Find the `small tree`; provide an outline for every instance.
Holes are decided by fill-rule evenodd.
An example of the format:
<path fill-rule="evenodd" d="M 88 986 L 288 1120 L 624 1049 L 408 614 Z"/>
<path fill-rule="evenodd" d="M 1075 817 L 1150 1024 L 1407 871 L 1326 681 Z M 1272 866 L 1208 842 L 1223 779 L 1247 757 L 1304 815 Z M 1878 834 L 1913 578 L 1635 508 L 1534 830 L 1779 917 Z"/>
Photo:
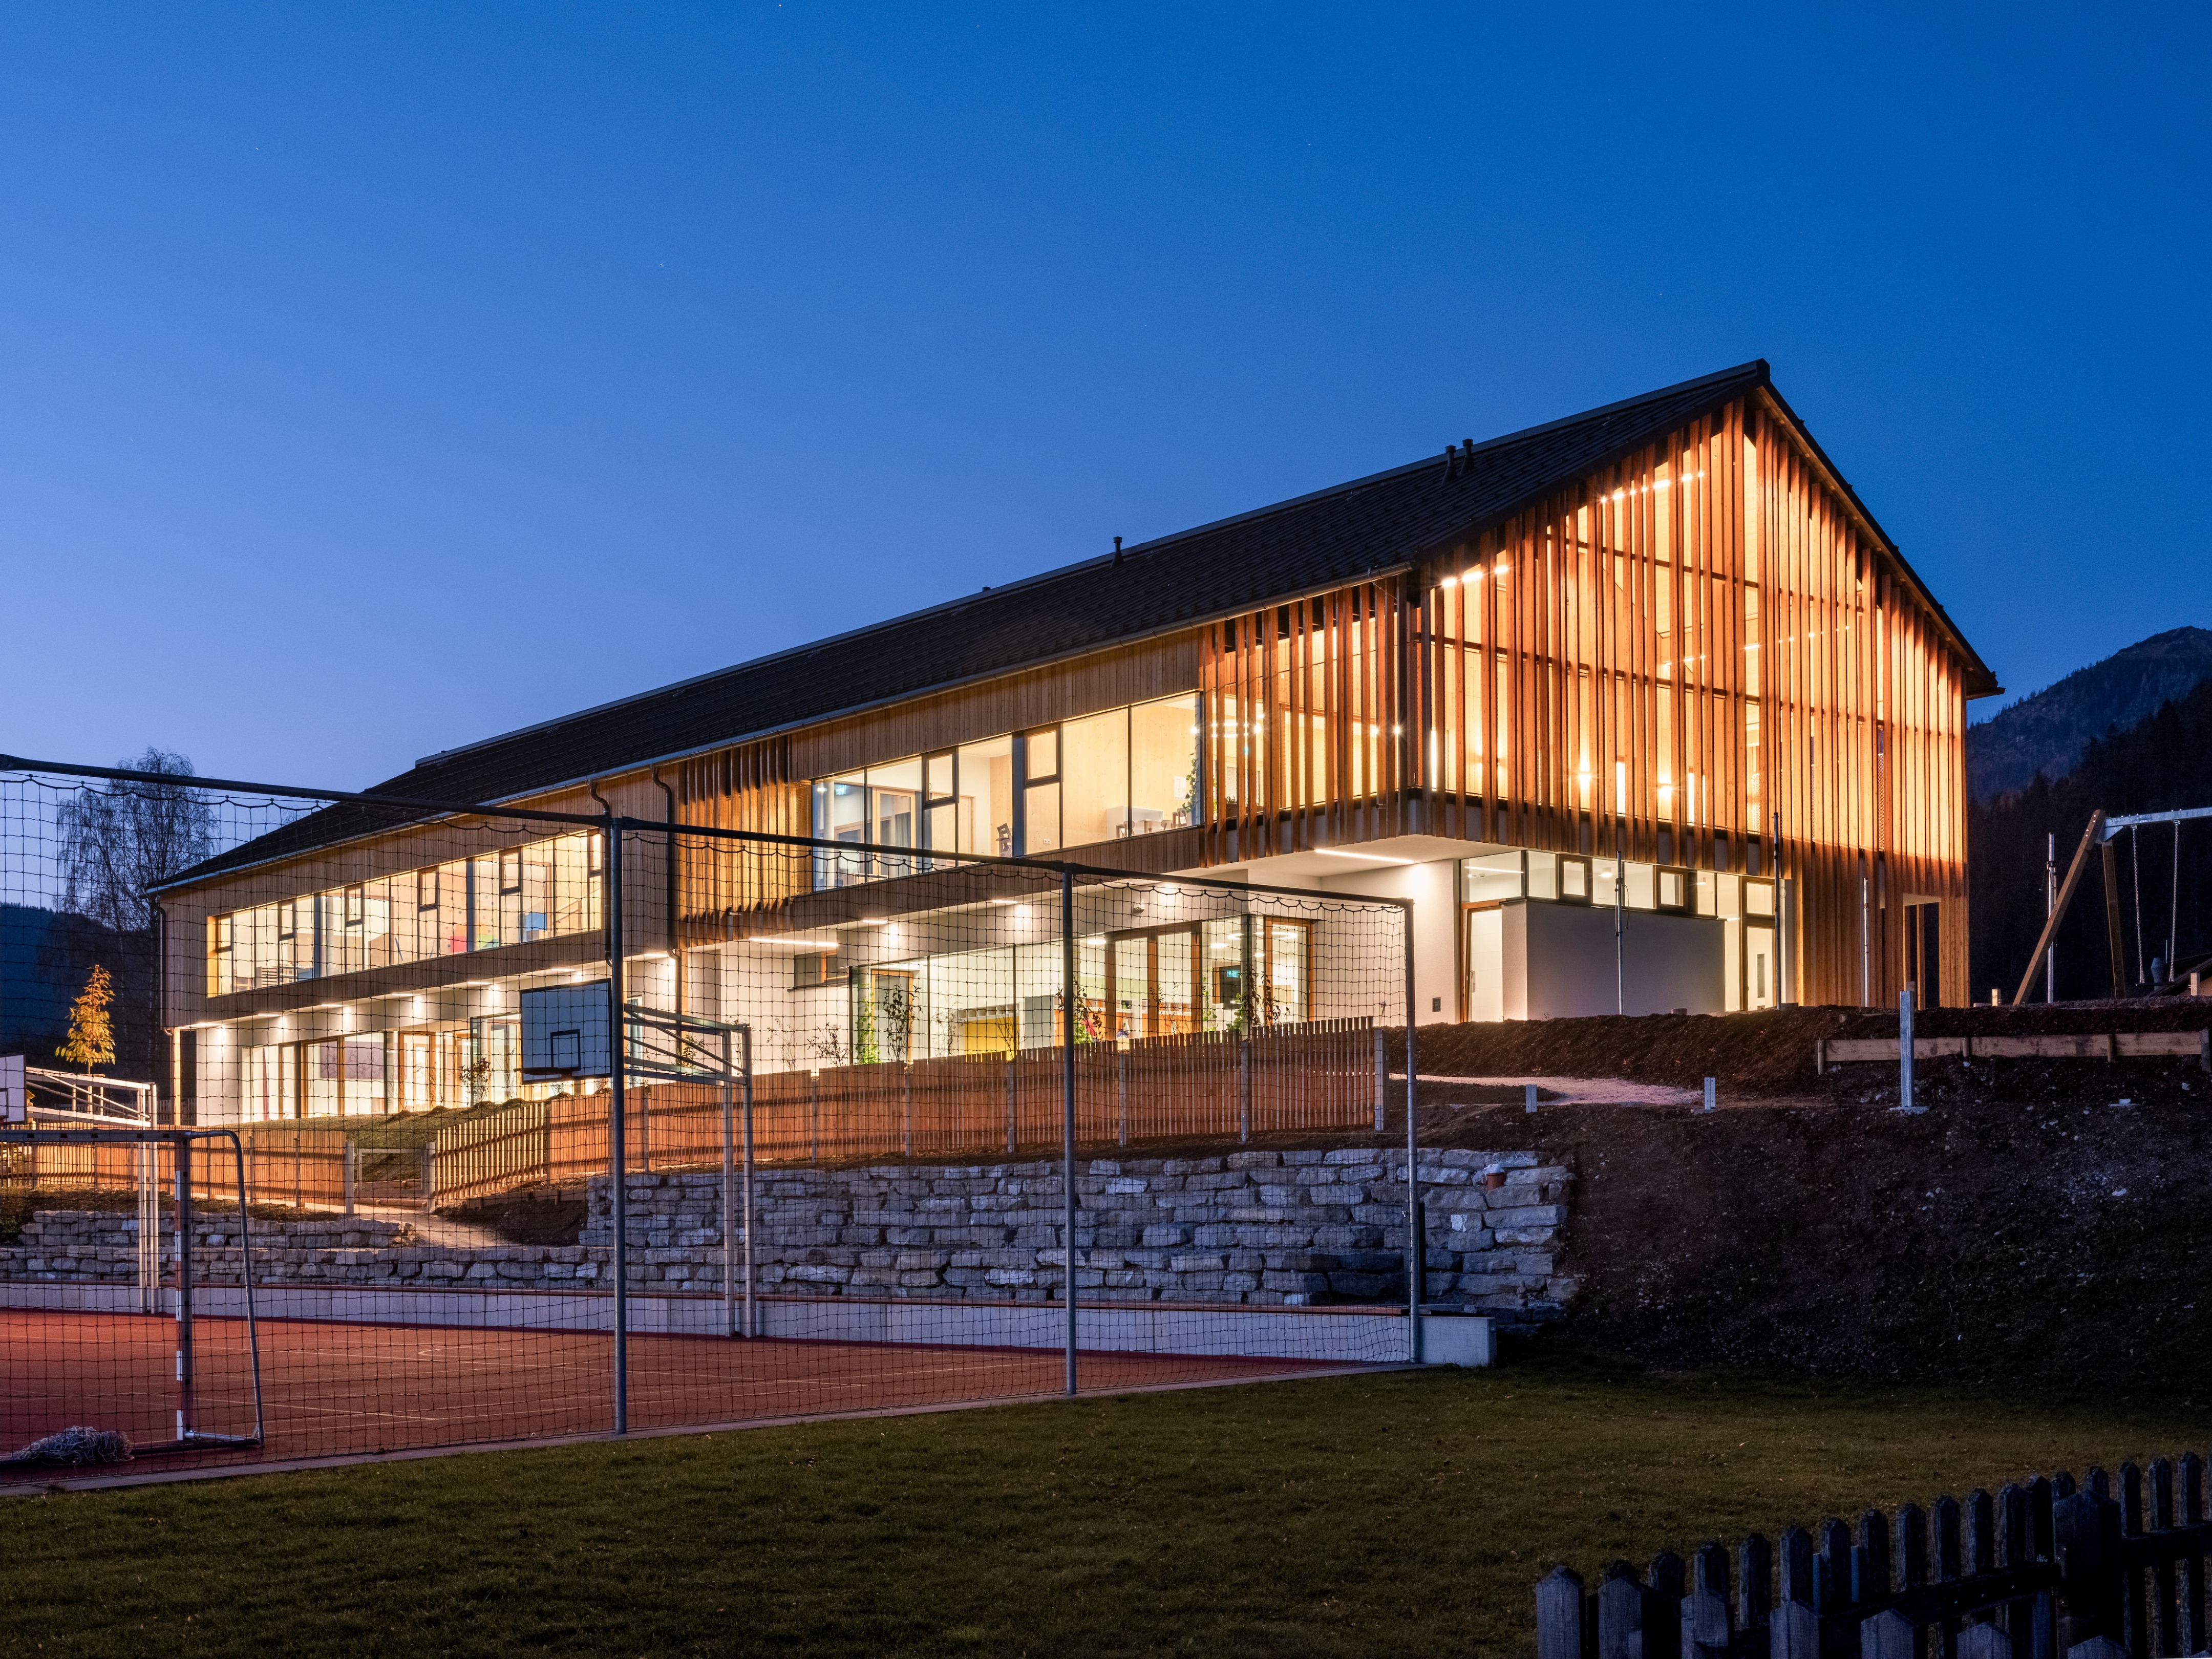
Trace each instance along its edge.
<path fill-rule="evenodd" d="M 115 1054 L 111 1015 L 113 992 L 110 975 L 104 965 L 94 964 L 82 993 L 72 1002 L 67 1040 L 56 1053 L 59 1059 L 88 1073 L 98 1066 L 114 1063 Z"/>
<path fill-rule="evenodd" d="M 470 1107 L 483 1104 L 489 1094 L 494 1073 L 493 1062 L 488 1055 L 477 1054 L 474 1058 L 460 1066 L 459 1072 Z"/>

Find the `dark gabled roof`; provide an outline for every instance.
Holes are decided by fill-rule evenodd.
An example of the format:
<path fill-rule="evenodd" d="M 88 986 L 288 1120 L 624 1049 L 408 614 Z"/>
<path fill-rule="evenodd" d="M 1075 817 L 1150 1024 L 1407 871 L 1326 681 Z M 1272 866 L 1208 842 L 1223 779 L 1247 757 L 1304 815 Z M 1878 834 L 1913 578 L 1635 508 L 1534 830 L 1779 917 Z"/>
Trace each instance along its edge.
<path fill-rule="evenodd" d="M 1755 389 L 1771 386 L 1768 364 L 1759 361 L 1472 447 L 1452 465 L 1437 456 L 1096 559 L 430 757 L 374 790 L 417 799 L 482 804 L 517 799 L 586 779 L 854 713 L 861 709 L 1208 621 L 1405 567 Z M 179 878 L 184 882 L 389 826 L 374 809 L 337 805 L 219 856 Z"/>

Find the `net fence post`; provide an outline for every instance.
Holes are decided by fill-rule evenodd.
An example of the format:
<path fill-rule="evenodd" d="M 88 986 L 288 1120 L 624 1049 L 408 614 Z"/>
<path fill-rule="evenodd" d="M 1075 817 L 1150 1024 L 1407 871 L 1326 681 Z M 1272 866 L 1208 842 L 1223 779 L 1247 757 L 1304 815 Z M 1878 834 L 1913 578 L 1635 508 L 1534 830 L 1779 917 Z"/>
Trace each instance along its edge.
<path fill-rule="evenodd" d="M 1251 899 L 1249 894 L 1241 896 L 1242 914 L 1239 920 L 1239 979 L 1240 984 L 1238 1048 L 1238 1136 L 1240 1144 L 1249 1144 L 1251 1132 L 1252 1085 L 1252 1037 L 1260 1017 L 1258 990 L 1255 981 L 1254 918 L 1250 909 Z"/>
<path fill-rule="evenodd" d="M 623 887 L 621 850 L 623 821 L 609 813 L 605 824 L 606 945 L 609 965 L 610 1077 L 609 1159 L 613 1246 L 613 1433 L 627 1434 L 628 1376 L 627 1328 L 627 1225 L 625 1134 L 625 1040 L 623 948 Z"/>
<path fill-rule="evenodd" d="M 1073 1396 L 1078 1386 L 1078 1321 L 1076 1216 L 1077 1078 L 1076 1049 L 1079 1010 L 1078 950 L 1074 912 L 1074 874 L 1072 868 L 1062 867 L 1061 878 L 1063 1004 L 1066 1016 L 1063 1034 L 1063 1140 L 1066 1392 Z"/>
<path fill-rule="evenodd" d="M 752 1030 L 749 1024 L 740 1030 L 743 1064 L 741 1080 L 743 1119 L 743 1208 L 745 1336 L 755 1339 L 760 1334 L 756 1296 L 754 1173 L 755 1156 Z"/>
<path fill-rule="evenodd" d="M 176 1438 L 180 1443 L 188 1438 L 193 1414 L 193 1316 L 191 1270 L 191 1159 L 190 1138 L 180 1133 L 175 1139 L 173 1157 L 177 1218 L 177 1259 Z"/>
<path fill-rule="evenodd" d="M 723 1074 L 720 1087 L 721 1157 L 720 1205 L 724 1316 L 724 1335 L 734 1338 L 738 1334 L 735 1268 L 736 1263 L 735 1212 L 736 1208 L 732 1091 L 730 1074 L 731 1053 L 729 1034 L 723 1034 Z"/>
<path fill-rule="evenodd" d="M 1127 1052 L 1116 1040 L 1116 1053 L 1117 1144 L 1124 1148 L 1129 1144 Z M 1109 989 L 1109 1021 L 1113 1016 L 1112 997 L 1115 994 Z"/>
<path fill-rule="evenodd" d="M 158 1316 L 160 1284 L 159 1168 L 159 1141 L 149 1139 L 138 1143 L 134 1151 L 138 1224 L 137 1259 L 140 1313 Z M 155 1127 L 155 1115 L 149 1112 L 147 1128 Z"/>
<path fill-rule="evenodd" d="M 1408 1362 L 1420 1364 L 1423 1356 L 1421 1305 L 1425 1274 L 1425 1241 L 1422 1236 L 1422 1210 L 1418 1182 L 1417 1068 L 1415 1049 L 1415 985 L 1413 901 L 1400 901 L 1403 934 L 1407 1195 L 1407 1244 L 1408 1312 Z"/>
<path fill-rule="evenodd" d="M 1378 1136 L 1385 1132 L 1388 1086 L 1387 1036 L 1385 1029 L 1379 1023 L 1373 1030 L 1373 1091 L 1374 1130 Z"/>

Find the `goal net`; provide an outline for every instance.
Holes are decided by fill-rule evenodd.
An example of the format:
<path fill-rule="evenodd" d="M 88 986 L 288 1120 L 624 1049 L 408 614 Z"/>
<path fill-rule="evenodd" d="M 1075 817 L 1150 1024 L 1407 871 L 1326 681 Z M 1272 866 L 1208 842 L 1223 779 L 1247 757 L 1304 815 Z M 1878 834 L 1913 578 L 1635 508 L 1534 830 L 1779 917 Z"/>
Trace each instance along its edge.
<path fill-rule="evenodd" d="M 21 1255 L 24 1278 L 0 1314 L 0 1368 L 12 1381 L 0 1396 L 0 1478 L 18 1480 L 57 1468 L 84 1469 L 172 1454 L 248 1449 L 262 1444 L 263 1409 L 259 1332 L 254 1314 L 252 1221 L 243 1193 L 244 1158 L 234 1133 L 118 1123 L 110 1113 L 51 1103 L 72 1085 L 66 1074 L 27 1073 L 0 1132 L 0 1231 Z M 83 1085 L 108 1080 L 76 1079 L 76 1107 L 94 1109 L 106 1103 Z"/>

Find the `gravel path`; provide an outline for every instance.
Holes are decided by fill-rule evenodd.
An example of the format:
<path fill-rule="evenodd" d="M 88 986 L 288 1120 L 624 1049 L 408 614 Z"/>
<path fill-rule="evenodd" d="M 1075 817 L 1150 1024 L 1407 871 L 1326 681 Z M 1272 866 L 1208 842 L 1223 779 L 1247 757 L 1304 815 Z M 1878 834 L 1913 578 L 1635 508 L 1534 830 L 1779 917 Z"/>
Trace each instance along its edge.
<path fill-rule="evenodd" d="M 1419 1080 L 1424 1085 L 1522 1087 L 1532 1083 L 1546 1094 L 1547 1103 L 1659 1104 L 1674 1105 L 1702 1103 L 1702 1091 L 1611 1079 L 1583 1078 L 1542 1075 L 1467 1076 L 1421 1073 Z M 1401 1073 L 1394 1080 L 1403 1082 Z"/>

